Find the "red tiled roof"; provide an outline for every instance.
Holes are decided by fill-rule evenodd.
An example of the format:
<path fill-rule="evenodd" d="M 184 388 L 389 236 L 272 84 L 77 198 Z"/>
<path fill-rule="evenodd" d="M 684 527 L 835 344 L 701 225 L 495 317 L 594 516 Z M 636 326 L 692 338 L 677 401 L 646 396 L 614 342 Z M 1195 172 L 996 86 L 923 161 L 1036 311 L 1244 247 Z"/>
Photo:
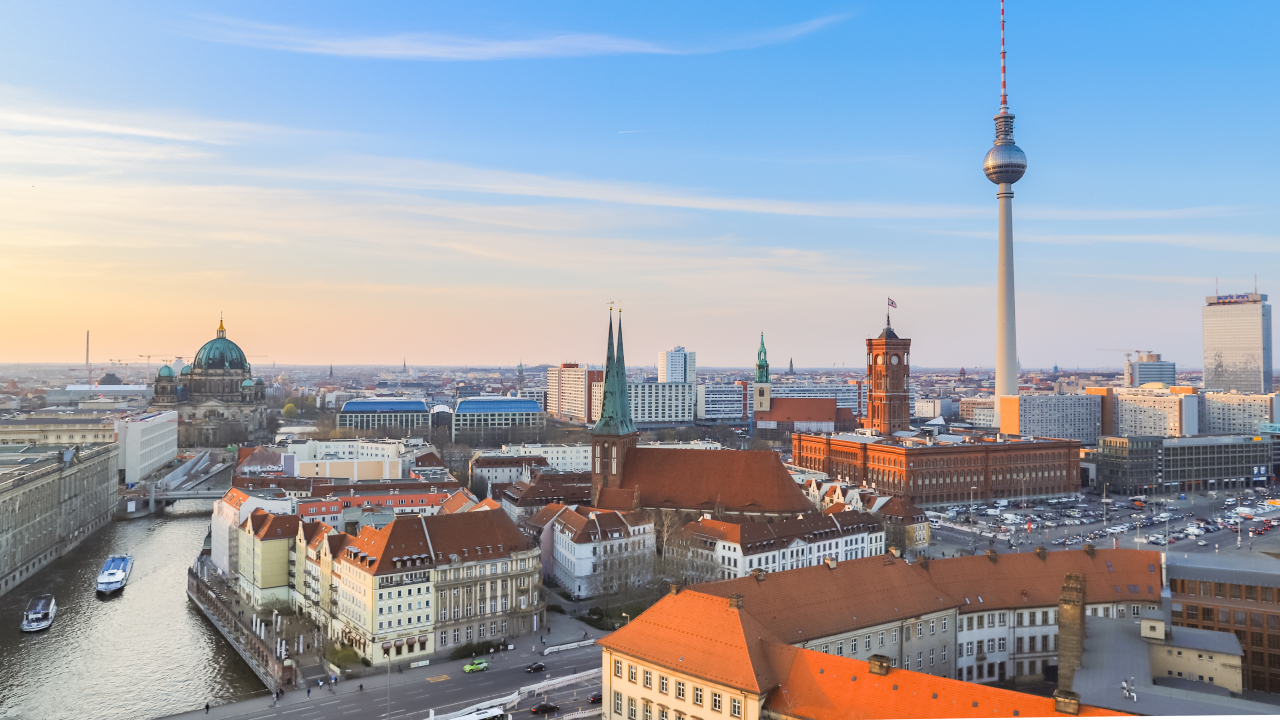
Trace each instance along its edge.
<path fill-rule="evenodd" d="M 801 488 L 791 477 L 775 452 L 768 451 L 696 450 L 638 447 L 627 451 L 622 478 L 622 489 L 628 491 L 639 488 L 639 507 L 714 510 L 719 503 L 729 512 L 806 512 L 814 509 Z M 607 503 L 602 491 L 598 505 L 613 509 L 632 509 L 630 502 L 620 506 L 621 495 L 610 496 Z"/>
<path fill-rule="evenodd" d="M 474 466 L 478 468 L 492 468 L 534 466 L 548 466 L 549 464 L 544 456 L 526 456 L 514 457 L 492 456 L 481 456 L 475 460 Z"/>
<path fill-rule="evenodd" d="M 427 566 L 449 564 L 453 554 L 462 562 L 508 557 L 512 552 L 527 549 L 529 541 L 519 530 L 505 512 L 480 512 L 429 516 L 412 515 L 399 517 L 381 529 L 366 525 L 348 547 L 357 554 L 364 553 L 370 558 L 369 563 L 361 563 L 343 554 L 343 561 L 376 575 L 396 573 L 404 569 L 395 567 L 395 558 L 418 558 Z"/>
<path fill-rule="evenodd" d="M 544 528 L 562 511 L 568 508 L 568 506 L 560 503 L 551 503 L 545 506 L 532 516 L 523 521 L 524 523 L 533 527 Z"/>
<path fill-rule="evenodd" d="M 491 510 L 501 510 L 501 506 L 492 499 L 486 498 L 467 510 L 466 512 L 484 511 Z"/>
<path fill-rule="evenodd" d="M 771 409 L 767 411 L 756 411 L 755 416 L 756 420 L 787 422 L 835 422 L 837 413 L 836 398 L 773 398 L 770 402 Z"/>
<path fill-rule="evenodd" d="M 263 541 L 285 539 L 296 540 L 298 533 L 298 526 L 301 521 L 298 515 L 273 515 L 260 508 L 255 508 L 251 514 L 240 527 L 248 527 L 254 536 Z"/>

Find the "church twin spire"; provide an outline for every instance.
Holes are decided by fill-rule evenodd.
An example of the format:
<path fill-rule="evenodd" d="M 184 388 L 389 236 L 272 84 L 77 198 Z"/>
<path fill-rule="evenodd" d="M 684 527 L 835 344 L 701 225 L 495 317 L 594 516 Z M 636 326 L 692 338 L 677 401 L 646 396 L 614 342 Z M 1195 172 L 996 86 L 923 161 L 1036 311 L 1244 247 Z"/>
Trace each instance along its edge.
<path fill-rule="evenodd" d="M 619 311 L 616 357 L 615 353 L 612 310 L 611 310 L 601 409 L 600 416 L 593 430 L 594 435 L 613 435 L 618 436 L 636 433 L 637 429 L 631 415 L 626 375 L 621 320 L 621 315 Z"/>

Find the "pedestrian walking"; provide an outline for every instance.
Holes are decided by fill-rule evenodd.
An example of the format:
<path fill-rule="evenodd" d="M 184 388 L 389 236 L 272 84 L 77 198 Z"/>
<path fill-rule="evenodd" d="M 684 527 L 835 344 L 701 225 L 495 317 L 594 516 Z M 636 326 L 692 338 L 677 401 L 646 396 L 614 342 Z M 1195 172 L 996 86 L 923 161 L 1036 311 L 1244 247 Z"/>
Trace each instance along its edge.
<path fill-rule="evenodd" d="M 210 705 L 209 702 L 206 702 L 205 709 L 205 714 L 209 714 L 210 709 Z"/>
<path fill-rule="evenodd" d="M 307 690 L 307 697 L 310 698 L 311 694 L 311 689 L 308 685 Z"/>

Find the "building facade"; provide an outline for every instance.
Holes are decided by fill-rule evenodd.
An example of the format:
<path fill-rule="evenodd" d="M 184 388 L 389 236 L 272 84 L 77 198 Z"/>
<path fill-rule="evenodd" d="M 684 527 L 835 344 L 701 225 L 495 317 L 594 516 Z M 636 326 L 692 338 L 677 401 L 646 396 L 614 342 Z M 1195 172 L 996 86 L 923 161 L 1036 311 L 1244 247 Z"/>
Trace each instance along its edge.
<path fill-rule="evenodd" d="M 1204 389 L 1211 390 L 1263 394 L 1273 392 L 1271 308 L 1264 293 L 1208 296 L 1203 311 Z"/>
<path fill-rule="evenodd" d="M 651 426 L 690 424 L 694 423 L 697 394 L 696 386 L 691 383 L 666 382 L 652 383 L 627 382 L 626 386 L 629 397 L 631 415 L 634 422 L 641 425 Z M 593 388 L 593 403 L 591 419 L 598 419 L 602 408 L 604 383 L 599 381 Z"/>
<path fill-rule="evenodd" d="M 816 513 L 772 523 L 750 523 L 727 522 L 704 517 L 685 526 L 683 532 L 691 543 L 693 552 L 705 554 L 707 564 L 713 568 L 714 579 L 723 580 L 749 576 L 758 572 L 770 573 L 823 564 L 830 558 L 837 560 L 850 560 L 885 554 L 885 527 L 876 517 L 856 511 L 846 511 L 832 514 Z"/>
<path fill-rule="evenodd" d="M 546 414 L 536 402 L 530 399 L 498 396 L 480 396 L 460 401 L 453 415 L 452 437 L 455 441 L 459 434 L 470 435 L 474 434 L 479 435 L 492 431 L 506 431 L 516 428 L 523 428 L 533 431 L 539 431 L 546 428 Z"/>
<path fill-rule="evenodd" d="M 697 394 L 695 416 L 698 421 L 717 422 L 745 422 L 750 419 L 752 410 L 752 383 L 745 381 L 739 381 L 732 383 L 710 383 L 698 385 L 696 389 Z"/>
<path fill-rule="evenodd" d="M 1122 436 L 1155 435 L 1171 437 L 1199 434 L 1200 398 L 1195 388 L 1184 386 L 1165 387 L 1161 384 L 1146 387 L 1132 388 L 1086 387 L 1086 394 L 1100 397 L 1102 418 L 1101 434 Z"/>
<path fill-rule="evenodd" d="M 405 398 L 368 398 L 347 401 L 342 405 L 336 421 L 337 427 L 341 429 L 370 430 L 392 427 L 400 427 L 410 431 L 419 426 L 430 426 L 432 413 L 425 400 Z"/>
<path fill-rule="evenodd" d="M 0 447 L 0 595 L 5 594 L 37 571 L 75 547 L 110 521 L 116 506 L 120 447 L 114 443 L 63 447 Z"/>
<path fill-rule="evenodd" d="M 176 459 L 178 446 L 178 417 L 175 411 L 164 411 L 123 418 L 115 422 L 115 433 L 121 449 L 121 465 L 124 472 L 124 482 L 131 485 L 138 482 L 166 464 Z"/>
<path fill-rule="evenodd" d="M 974 397 L 962 398 L 959 403 L 959 415 L 961 422 L 977 427 L 986 428 L 996 427 L 995 398 L 988 396 L 983 397 Z"/>
<path fill-rule="evenodd" d="M 588 422 L 593 402 L 592 394 L 594 384 L 603 380 L 603 370 L 594 370 L 579 366 L 577 363 L 566 363 L 547 369 L 546 380 L 546 399 L 544 407 L 547 413 L 559 420 L 569 422 Z"/>
<path fill-rule="evenodd" d="M 869 387 L 867 413 L 862 425 L 880 435 L 889 436 L 896 432 L 908 430 L 911 417 L 909 380 L 910 372 L 910 340 L 898 337 L 888 324 L 877 338 L 867 340 L 867 375 Z"/>
<path fill-rule="evenodd" d="M 1269 437 L 1249 435 L 1220 435 L 1173 438 L 1153 436 L 1105 436 L 1099 439 L 1097 458 L 1097 480 L 1095 486 L 1100 492 L 1104 488 L 1113 495 L 1130 495 L 1158 493 L 1219 491 L 1245 488 L 1267 484 L 1273 469 L 1273 449 Z"/>
<path fill-rule="evenodd" d="M 696 352 L 686 350 L 683 346 L 676 346 L 659 354 L 658 367 L 658 383 L 681 383 L 696 384 Z"/>
<path fill-rule="evenodd" d="M 572 510 L 557 513 L 550 525 L 553 562 L 551 570 L 560 586 L 577 598 L 617 593 L 621 586 L 643 587 L 652 580 L 656 547 L 653 521 L 648 513 L 634 512 L 600 511 L 584 508 L 582 513 Z"/>
<path fill-rule="evenodd" d="M 1019 435 L 1076 440 L 1083 445 L 1094 446 L 1101 431 L 1102 398 L 1092 395 L 1021 394 L 1014 396 L 1001 397 L 1001 432 Z"/>
<path fill-rule="evenodd" d="M 1138 387 L 1150 383 L 1161 383 L 1167 386 L 1177 385 L 1176 370 L 1176 364 L 1171 361 L 1162 361 L 1160 354 L 1152 353 L 1139 353 L 1135 362 L 1126 357 L 1123 379 L 1123 387 Z"/>
<path fill-rule="evenodd" d="M 1208 434 L 1245 434 L 1258 432 L 1261 425 L 1275 423 L 1275 393 L 1253 394 L 1206 392 L 1200 396 L 1201 420 L 1200 425 L 1201 432 Z"/>
<path fill-rule="evenodd" d="M 896 440 L 862 434 L 809 435 L 796 433 L 792 437 L 793 463 L 826 473 L 834 480 L 875 490 L 878 494 L 899 496 L 918 506 L 946 504 L 975 500 L 983 502 L 1002 498 L 1056 496 L 1079 492 L 1079 442 L 1072 440 L 1014 437 L 941 440 Z"/>

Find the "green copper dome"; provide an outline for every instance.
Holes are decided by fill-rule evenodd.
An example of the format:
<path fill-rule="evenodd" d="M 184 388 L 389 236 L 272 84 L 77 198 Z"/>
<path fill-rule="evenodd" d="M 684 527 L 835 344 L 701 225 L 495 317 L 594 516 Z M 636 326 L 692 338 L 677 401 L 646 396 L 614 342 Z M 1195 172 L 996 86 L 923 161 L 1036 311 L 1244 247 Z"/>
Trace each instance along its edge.
<path fill-rule="evenodd" d="M 158 377 L 173 377 L 174 373 L 173 369 L 167 364 L 161 367 L 158 372 Z"/>
<path fill-rule="evenodd" d="M 252 388 L 255 384 L 253 380 L 246 378 L 242 383 L 241 388 Z"/>
<path fill-rule="evenodd" d="M 226 338 L 226 330 L 220 322 L 216 338 L 204 344 L 197 353 L 192 363 L 193 368 L 207 370 L 249 370 L 249 364 L 245 355 L 238 345 Z"/>

